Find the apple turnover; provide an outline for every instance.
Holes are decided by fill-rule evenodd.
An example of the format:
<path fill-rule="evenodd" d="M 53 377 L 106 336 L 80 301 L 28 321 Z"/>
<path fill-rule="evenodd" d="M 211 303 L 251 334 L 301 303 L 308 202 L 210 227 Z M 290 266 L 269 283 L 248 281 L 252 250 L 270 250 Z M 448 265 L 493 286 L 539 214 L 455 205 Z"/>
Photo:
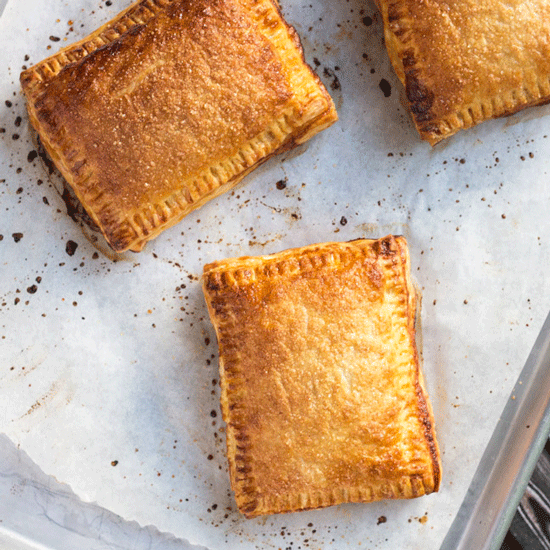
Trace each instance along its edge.
<path fill-rule="evenodd" d="M 422 377 L 416 341 L 417 294 L 411 281 L 407 243 L 403 237 L 388 236 L 382 239 L 311 245 L 266 256 L 237 258 L 211 263 L 204 267 L 203 288 L 210 316 L 218 338 L 222 414 L 226 423 L 227 453 L 231 483 L 239 510 L 247 517 L 319 508 L 342 503 L 418 497 L 439 490 L 441 467 L 431 408 Z"/>
<path fill-rule="evenodd" d="M 471 127 L 488 119 L 509 115 L 527 107 L 550 102 L 550 4 L 545 0 L 376 0 L 384 21 L 385 41 L 392 64 L 405 89 L 410 111 L 420 136 L 432 145 L 462 129 Z"/>
<path fill-rule="evenodd" d="M 20 78 L 31 121 L 47 151 L 114 251 L 141 250 L 145 243 L 201 205 L 237 184 L 244 176 L 269 157 L 303 142 L 338 119 L 333 103 L 321 81 L 305 61 L 297 32 L 284 21 L 275 0 L 139 0 L 92 34 L 23 72 Z"/>

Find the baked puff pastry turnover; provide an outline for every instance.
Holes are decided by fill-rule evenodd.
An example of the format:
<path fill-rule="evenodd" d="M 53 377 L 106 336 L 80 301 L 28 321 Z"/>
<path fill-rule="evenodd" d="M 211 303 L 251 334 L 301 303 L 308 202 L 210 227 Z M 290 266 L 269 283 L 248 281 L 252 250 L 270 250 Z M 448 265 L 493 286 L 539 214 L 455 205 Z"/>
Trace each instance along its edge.
<path fill-rule="evenodd" d="M 202 285 L 210 315 L 218 337 L 222 411 L 225 422 L 230 479 L 238 507 L 246 517 L 319 508 L 343 503 L 417 497 L 439 490 L 441 467 L 432 414 L 420 369 L 416 338 L 417 295 L 411 282 L 407 244 L 403 237 L 388 236 L 382 239 L 311 245 L 267 256 L 230 259 L 205 265 Z"/>
<path fill-rule="evenodd" d="M 297 32 L 285 22 L 274 0 L 140 0 L 84 39 L 21 73 L 21 85 L 27 100 L 30 119 L 52 159 L 115 251 L 138 250 L 149 240 L 199 206 L 237 184 L 248 173 L 272 155 L 303 142 L 338 119 L 333 103 L 322 83 L 305 62 Z"/>
<path fill-rule="evenodd" d="M 509 115 L 527 107 L 550 102 L 550 2 L 543 0 L 376 0 L 383 17 L 387 50 L 398 77 L 404 84 L 411 114 L 421 137 L 432 145 L 462 129 L 468 128 L 488 119 Z"/>

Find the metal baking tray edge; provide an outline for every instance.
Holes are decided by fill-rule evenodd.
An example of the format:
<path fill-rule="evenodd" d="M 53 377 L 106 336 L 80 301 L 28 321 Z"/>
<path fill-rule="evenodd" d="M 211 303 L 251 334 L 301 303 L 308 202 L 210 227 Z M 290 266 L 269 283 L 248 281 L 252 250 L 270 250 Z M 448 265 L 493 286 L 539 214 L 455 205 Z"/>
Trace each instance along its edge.
<path fill-rule="evenodd" d="M 462 504 L 441 546 L 441 550 L 492 550 L 500 547 L 550 432 L 550 312 L 546 319 L 506 404 L 484 453 Z"/>

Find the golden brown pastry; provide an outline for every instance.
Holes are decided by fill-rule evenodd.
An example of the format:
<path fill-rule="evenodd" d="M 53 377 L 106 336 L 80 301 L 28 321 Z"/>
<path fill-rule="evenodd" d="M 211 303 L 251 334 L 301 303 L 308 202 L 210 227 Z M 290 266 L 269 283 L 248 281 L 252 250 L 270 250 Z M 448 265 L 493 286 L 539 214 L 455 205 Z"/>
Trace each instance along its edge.
<path fill-rule="evenodd" d="M 147 241 L 210 199 L 233 187 L 241 178 L 272 155 L 303 142 L 337 120 L 336 110 L 323 84 L 305 63 L 297 32 L 285 22 L 274 0 L 140 0 L 88 37 L 21 73 L 21 84 L 27 99 L 29 116 L 49 154 L 111 246 L 117 251 L 141 249 Z"/>
<path fill-rule="evenodd" d="M 526 107 L 550 102 L 550 3 L 542 0 L 376 0 L 384 19 L 385 39 L 391 61 L 398 76 L 405 86 L 410 110 L 419 134 L 432 145 L 462 129 L 468 128 L 488 119 L 509 115 Z"/>
<path fill-rule="evenodd" d="M 346 502 L 363 502 L 396 498 L 412 498 L 439 490 L 441 467 L 432 414 L 419 366 L 419 355 L 415 341 L 416 294 L 410 278 L 408 249 L 404 238 L 389 236 L 382 239 L 311 245 L 267 256 L 238 258 L 211 263 L 204 267 L 203 290 L 219 344 L 222 413 L 227 426 L 227 450 L 231 483 L 238 507 L 246 517 L 318 508 Z"/>

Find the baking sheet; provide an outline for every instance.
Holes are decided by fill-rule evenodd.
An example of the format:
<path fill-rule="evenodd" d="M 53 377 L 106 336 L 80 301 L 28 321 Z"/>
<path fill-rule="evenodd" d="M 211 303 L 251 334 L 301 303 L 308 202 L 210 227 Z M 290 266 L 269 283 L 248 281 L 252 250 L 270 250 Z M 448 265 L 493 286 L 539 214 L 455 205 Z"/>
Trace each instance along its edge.
<path fill-rule="evenodd" d="M 77 498 L 123 518 L 208 548 L 440 548 L 550 306 L 548 200 L 550 110 L 546 106 L 480 125 L 433 148 L 420 141 L 401 102 L 401 90 L 384 50 L 382 26 L 373 2 L 353 0 L 346 3 L 283 1 L 282 12 L 302 37 L 306 57 L 330 90 L 339 112 L 339 122 L 297 150 L 272 159 L 248 177 L 236 190 L 211 202 L 148 245 L 142 253 L 115 256 L 80 222 L 58 176 L 42 161 L 27 120 L 18 82 L 20 71 L 72 41 L 80 39 L 130 4 L 124 0 L 34 1 L 9 2 L 0 20 L 2 41 L 0 93 L 0 270 L 0 430 L 45 473 L 68 485 Z M 205 263 L 228 256 L 268 253 L 315 242 L 382 236 L 390 232 L 404 234 L 409 240 L 414 276 L 423 292 L 424 371 L 433 405 L 443 462 L 443 481 L 440 493 L 416 500 L 341 506 L 324 510 L 244 521 L 236 510 L 229 486 L 220 415 L 216 344 L 198 281 Z"/>

